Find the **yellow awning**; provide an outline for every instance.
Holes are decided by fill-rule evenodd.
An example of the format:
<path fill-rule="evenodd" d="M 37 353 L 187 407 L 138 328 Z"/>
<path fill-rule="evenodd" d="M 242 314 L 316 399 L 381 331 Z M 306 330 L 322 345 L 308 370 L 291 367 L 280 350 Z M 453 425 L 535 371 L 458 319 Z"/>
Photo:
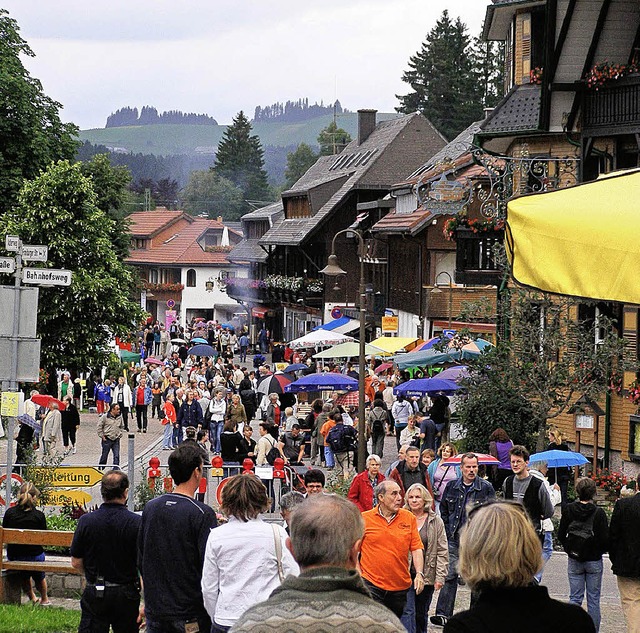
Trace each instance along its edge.
<path fill-rule="evenodd" d="M 407 349 L 407 352 L 414 347 L 422 339 L 415 338 L 403 337 L 381 336 L 370 343 L 371 345 L 381 349 L 390 354 L 394 354 L 402 349 Z"/>
<path fill-rule="evenodd" d="M 638 279 L 640 264 L 640 242 L 639 236 L 640 214 L 640 172 L 634 171 L 612 176 L 566 189 L 518 198 L 508 203 L 505 244 L 514 279 L 521 284 L 554 293 L 595 299 L 640 304 L 640 283 Z"/>

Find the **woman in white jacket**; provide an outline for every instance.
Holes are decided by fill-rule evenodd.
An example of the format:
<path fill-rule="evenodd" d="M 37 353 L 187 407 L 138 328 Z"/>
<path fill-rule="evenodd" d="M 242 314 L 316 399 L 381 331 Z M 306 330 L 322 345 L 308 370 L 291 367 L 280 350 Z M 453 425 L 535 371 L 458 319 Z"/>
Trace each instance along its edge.
<path fill-rule="evenodd" d="M 223 487 L 221 509 L 229 518 L 229 522 L 211 531 L 207 542 L 201 584 L 205 607 L 212 620 L 212 632 L 228 630 L 249 607 L 267 599 L 287 575 L 299 575 L 299 568 L 285 544 L 287 533 L 282 526 L 265 522 L 258 516 L 272 505 L 264 484 L 254 475 L 236 475 Z"/>

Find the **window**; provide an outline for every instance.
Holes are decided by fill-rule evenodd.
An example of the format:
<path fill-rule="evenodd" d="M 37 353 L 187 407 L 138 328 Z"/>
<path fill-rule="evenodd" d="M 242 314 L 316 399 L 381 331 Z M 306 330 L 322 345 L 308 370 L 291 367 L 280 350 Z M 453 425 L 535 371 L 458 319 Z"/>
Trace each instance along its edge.
<path fill-rule="evenodd" d="M 186 286 L 189 287 L 195 287 L 196 285 L 196 273 L 195 269 L 188 269 L 186 275 Z"/>
<path fill-rule="evenodd" d="M 158 270 L 156 269 L 151 269 L 150 271 L 149 269 L 148 280 L 151 283 L 158 283 Z"/>

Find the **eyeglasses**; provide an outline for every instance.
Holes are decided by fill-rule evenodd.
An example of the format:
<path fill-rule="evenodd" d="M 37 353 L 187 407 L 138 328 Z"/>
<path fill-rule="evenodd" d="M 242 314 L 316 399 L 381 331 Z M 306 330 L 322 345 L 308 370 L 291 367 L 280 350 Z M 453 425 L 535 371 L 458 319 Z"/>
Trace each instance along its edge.
<path fill-rule="evenodd" d="M 469 522 L 474 515 L 479 509 L 495 505 L 506 505 L 514 507 L 518 509 L 522 513 L 526 516 L 528 516 L 526 510 L 523 505 L 515 501 L 510 500 L 496 499 L 489 499 L 481 503 L 477 504 L 467 510 L 467 521 Z"/>

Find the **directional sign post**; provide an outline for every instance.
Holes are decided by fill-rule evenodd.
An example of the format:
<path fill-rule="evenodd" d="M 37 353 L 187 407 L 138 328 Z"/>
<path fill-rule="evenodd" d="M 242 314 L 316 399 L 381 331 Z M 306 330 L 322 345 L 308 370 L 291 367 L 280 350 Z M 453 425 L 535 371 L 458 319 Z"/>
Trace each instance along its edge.
<path fill-rule="evenodd" d="M 0 257 L 0 273 L 11 273 L 15 272 L 15 259 L 8 257 Z"/>
<path fill-rule="evenodd" d="M 22 272 L 22 281 L 29 284 L 48 285 L 56 285 L 71 286 L 72 275 L 71 271 L 62 269 L 28 268 L 25 267 Z"/>
<path fill-rule="evenodd" d="M 22 257 L 23 261 L 28 261 L 47 262 L 48 258 L 48 246 L 42 245 L 22 245 Z"/>

